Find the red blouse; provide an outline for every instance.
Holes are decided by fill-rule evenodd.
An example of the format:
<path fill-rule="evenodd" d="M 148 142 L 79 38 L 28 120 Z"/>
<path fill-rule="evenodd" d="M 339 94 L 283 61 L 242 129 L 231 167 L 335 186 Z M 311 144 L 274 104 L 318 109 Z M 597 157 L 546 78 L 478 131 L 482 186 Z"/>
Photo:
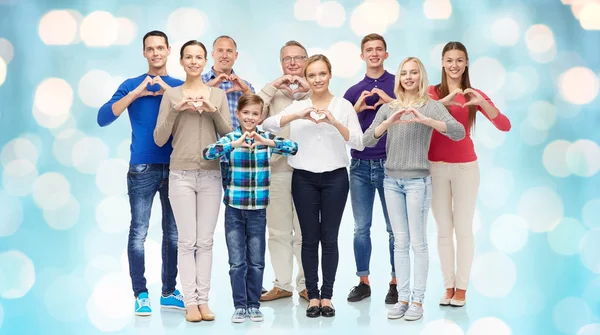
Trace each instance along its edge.
<path fill-rule="evenodd" d="M 433 162 L 462 163 L 475 161 L 477 157 L 475 153 L 473 141 L 470 136 L 470 126 L 468 120 L 469 111 L 468 106 L 463 107 L 459 106 L 449 106 L 449 111 L 452 116 L 465 127 L 466 135 L 464 139 L 459 141 L 454 141 L 434 130 L 432 134 L 428 156 L 429 160 Z M 511 128 L 511 124 L 508 118 L 500 112 L 492 121 L 480 105 L 475 107 L 498 129 L 502 131 L 509 131 Z M 435 86 L 429 86 L 428 91 L 431 98 L 435 100 L 440 100 L 435 91 Z M 456 95 L 454 101 L 460 104 L 464 104 L 467 101 L 463 95 Z M 488 96 L 478 89 L 474 89 L 482 95 L 488 103 L 495 107 L 495 106 Z"/>

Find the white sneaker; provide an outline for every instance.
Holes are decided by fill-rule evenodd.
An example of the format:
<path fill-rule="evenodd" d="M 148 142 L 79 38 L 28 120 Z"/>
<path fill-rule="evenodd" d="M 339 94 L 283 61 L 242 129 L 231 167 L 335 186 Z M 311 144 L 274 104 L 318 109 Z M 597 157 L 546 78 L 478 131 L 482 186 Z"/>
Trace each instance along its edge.
<path fill-rule="evenodd" d="M 388 311 L 387 317 L 390 319 L 397 319 L 402 318 L 405 314 L 409 307 L 407 303 L 397 302 L 392 309 Z"/>
<path fill-rule="evenodd" d="M 404 316 L 404 319 L 408 321 L 413 321 L 418 320 L 422 317 L 423 313 L 423 307 L 418 305 L 414 303 L 412 303 L 406 312 Z"/>

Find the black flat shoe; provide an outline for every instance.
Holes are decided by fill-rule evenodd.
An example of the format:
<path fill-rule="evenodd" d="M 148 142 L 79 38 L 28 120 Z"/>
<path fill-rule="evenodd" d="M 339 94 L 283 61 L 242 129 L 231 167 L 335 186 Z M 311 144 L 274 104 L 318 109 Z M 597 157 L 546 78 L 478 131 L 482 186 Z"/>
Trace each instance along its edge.
<path fill-rule="evenodd" d="M 334 310 L 333 306 L 324 306 L 322 307 L 321 308 L 321 315 L 325 317 L 331 317 L 335 316 L 335 308 Z"/>
<path fill-rule="evenodd" d="M 321 307 L 317 306 L 313 306 L 311 307 L 309 306 L 306 311 L 306 316 L 310 318 L 315 318 L 320 316 L 321 314 Z"/>

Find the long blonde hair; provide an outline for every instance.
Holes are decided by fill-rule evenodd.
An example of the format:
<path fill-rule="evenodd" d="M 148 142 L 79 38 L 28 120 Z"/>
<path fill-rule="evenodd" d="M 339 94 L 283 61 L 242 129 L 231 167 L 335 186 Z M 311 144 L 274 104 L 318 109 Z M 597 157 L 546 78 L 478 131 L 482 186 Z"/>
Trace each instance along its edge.
<path fill-rule="evenodd" d="M 395 85 L 394 92 L 397 98 L 391 102 L 389 106 L 394 109 L 399 107 L 420 107 L 427 103 L 430 99 L 428 92 L 428 85 L 427 74 L 423 64 L 418 58 L 414 57 L 406 57 L 400 64 L 397 71 L 395 78 Z M 419 69 L 420 75 L 420 82 L 416 100 L 412 102 L 409 106 L 407 99 L 405 95 L 405 91 L 400 82 L 400 75 L 403 67 L 405 63 L 410 61 L 414 61 L 417 65 Z"/>

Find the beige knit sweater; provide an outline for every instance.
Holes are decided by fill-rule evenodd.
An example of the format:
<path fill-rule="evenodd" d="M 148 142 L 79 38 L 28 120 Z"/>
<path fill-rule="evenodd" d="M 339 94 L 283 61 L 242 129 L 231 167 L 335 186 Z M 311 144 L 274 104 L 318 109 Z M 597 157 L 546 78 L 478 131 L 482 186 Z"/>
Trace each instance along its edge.
<path fill-rule="evenodd" d="M 177 170 L 220 170 L 219 160 L 208 161 L 203 158 L 202 152 L 205 147 L 217 141 L 217 134 L 223 136 L 232 131 L 232 123 L 227 99 L 224 91 L 211 86 L 209 99 L 211 103 L 217 107 L 217 111 L 213 113 L 207 112 L 199 113 L 190 109 L 179 112 L 172 107 L 183 98 L 183 91 L 181 86 L 168 89 L 164 92 L 159 111 L 157 123 L 154 133 L 154 139 L 157 146 L 162 146 L 173 136 L 173 149 L 170 162 L 170 169 Z"/>

